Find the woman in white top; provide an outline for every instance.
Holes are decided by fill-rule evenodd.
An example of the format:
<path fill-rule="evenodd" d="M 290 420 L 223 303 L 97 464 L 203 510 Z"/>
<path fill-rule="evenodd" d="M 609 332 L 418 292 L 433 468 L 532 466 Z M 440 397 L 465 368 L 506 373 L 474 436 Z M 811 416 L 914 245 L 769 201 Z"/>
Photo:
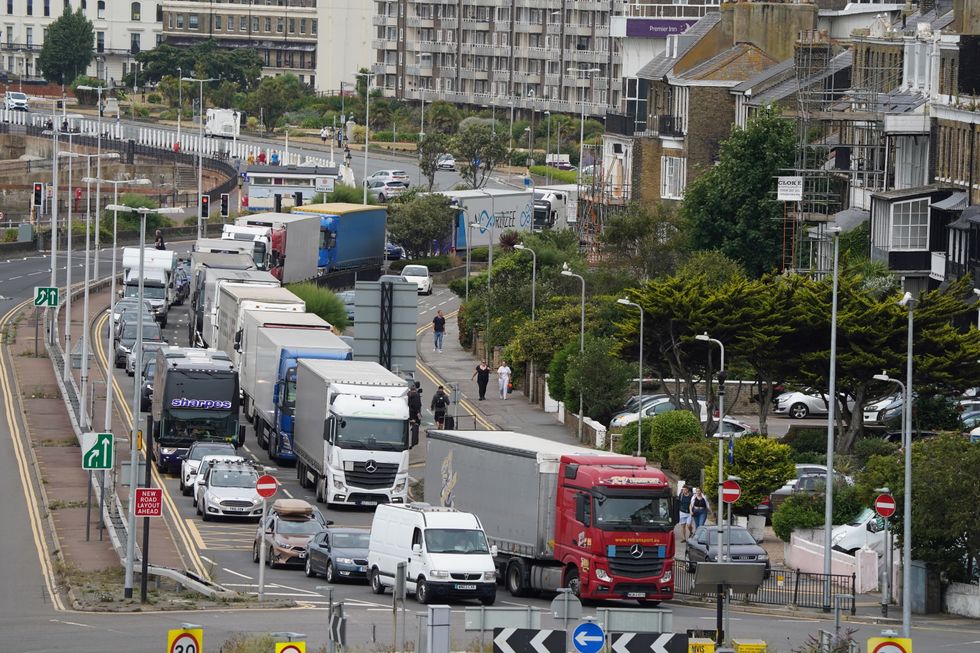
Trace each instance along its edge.
<path fill-rule="evenodd" d="M 500 366 L 497 370 L 500 394 L 500 398 L 506 400 L 508 394 L 508 390 L 512 373 L 511 369 L 507 366 L 506 361 L 502 361 Z"/>

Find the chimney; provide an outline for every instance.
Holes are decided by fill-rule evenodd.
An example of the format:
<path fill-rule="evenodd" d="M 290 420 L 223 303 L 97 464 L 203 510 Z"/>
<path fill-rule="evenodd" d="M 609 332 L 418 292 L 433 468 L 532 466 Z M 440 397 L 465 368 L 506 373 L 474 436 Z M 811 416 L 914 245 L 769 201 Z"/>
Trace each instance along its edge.
<path fill-rule="evenodd" d="M 831 45 L 829 36 L 826 31 L 810 30 L 799 31 L 799 35 L 794 47 L 794 65 L 797 71 L 798 77 L 805 77 L 823 70 L 828 67 L 831 56 Z"/>

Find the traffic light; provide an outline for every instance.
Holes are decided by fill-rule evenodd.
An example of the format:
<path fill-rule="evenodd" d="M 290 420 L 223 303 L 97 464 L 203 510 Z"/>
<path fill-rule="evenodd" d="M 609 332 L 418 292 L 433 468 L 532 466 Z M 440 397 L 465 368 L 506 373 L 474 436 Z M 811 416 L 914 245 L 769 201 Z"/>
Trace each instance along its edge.
<path fill-rule="evenodd" d="M 205 219 L 209 217 L 210 201 L 209 195 L 205 194 L 200 194 L 200 217 Z"/>
<path fill-rule="evenodd" d="M 44 184 L 40 182 L 34 182 L 33 185 L 32 206 L 37 207 L 41 207 L 43 204 L 43 200 Z"/>
<path fill-rule="evenodd" d="M 220 218 L 227 218 L 229 215 L 229 193 L 222 193 L 220 196 Z"/>

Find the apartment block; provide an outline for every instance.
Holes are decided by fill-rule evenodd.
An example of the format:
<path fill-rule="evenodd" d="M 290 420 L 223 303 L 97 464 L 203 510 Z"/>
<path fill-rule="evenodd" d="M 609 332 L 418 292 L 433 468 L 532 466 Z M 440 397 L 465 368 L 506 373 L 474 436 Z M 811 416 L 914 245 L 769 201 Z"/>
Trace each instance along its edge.
<path fill-rule="evenodd" d="M 92 21 L 95 33 L 95 58 L 85 73 L 111 83 L 120 81 L 135 62 L 134 56 L 142 50 L 154 48 L 161 39 L 162 5 L 152 0 L 126 1 L 92 0 L 0 0 L 0 67 L 12 76 L 30 80 L 42 77 L 37 62 L 46 37 L 49 25 L 60 16 L 66 7 L 74 12 L 80 8 L 85 16 Z"/>
<path fill-rule="evenodd" d="M 372 68 L 376 83 L 387 96 L 419 100 L 445 100 L 453 103 L 573 113 L 584 110 L 587 115 L 603 117 L 609 107 L 618 107 L 622 92 L 622 56 L 620 40 L 610 36 L 610 21 L 614 12 L 622 12 L 623 0 L 462 0 L 458 2 L 407 0 L 379 0 L 373 20 L 377 38 L 371 43 L 377 58 Z"/>

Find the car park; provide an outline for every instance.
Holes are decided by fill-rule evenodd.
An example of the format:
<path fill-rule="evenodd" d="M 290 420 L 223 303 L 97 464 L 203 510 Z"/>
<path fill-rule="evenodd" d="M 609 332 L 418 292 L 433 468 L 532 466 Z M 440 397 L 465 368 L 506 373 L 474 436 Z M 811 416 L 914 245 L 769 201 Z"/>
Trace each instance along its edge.
<path fill-rule="evenodd" d="M 296 566 L 305 567 L 308 545 L 311 539 L 322 530 L 323 526 L 314 516 L 313 507 L 306 501 L 294 499 L 279 499 L 273 503 L 272 510 L 262 525 L 257 529 L 252 549 L 254 562 L 260 562 L 260 547 L 264 547 L 266 551 L 265 563 L 271 568 L 277 568 L 281 566 Z"/>
<path fill-rule="evenodd" d="M 443 154 L 438 158 L 437 163 L 437 170 L 446 170 L 455 171 L 456 167 L 456 162 L 454 156 L 450 154 Z"/>
<path fill-rule="evenodd" d="M 337 296 L 343 301 L 346 315 L 349 323 L 353 325 L 355 317 L 355 290 L 348 290 L 337 293 Z"/>
<path fill-rule="evenodd" d="M 197 514 L 206 522 L 216 517 L 245 517 L 260 520 L 262 513 L 262 500 L 255 489 L 259 475 L 251 463 L 243 459 L 236 461 L 219 460 L 203 462 L 195 486 Z"/>
<path fill-rule="evenodd" d="M 407 183 L 398 181 L 384 180 L 369 180 L 366 184 L 369 195 L 378 202 L 384 203 L 393 198 L 402 195 L 408 188 Z"/>
<path fill-rule="evenodd" d="M 341 580 L 350 580 L 367 581 L 367 560 L 370 534 L 370 530 L 365 528 L 335 528 L 329 527 L 312 538 L 308 545 L 305 566 L 305 572 L 308 577 L 323 576 L 329 584 Z"/>
<path fill-rule="evenodd" d="M 882 426 L 886 424 L 901 419 L 904 403 L 903 398 L 901 394 L 893 394 L 881 398 L 868 403 L 864 406 L 863 413 L 863 420 L 865 425 L 870 426 Z"/>
<path fill-rule="evenodd" d="M 810 494 L 818 492 L 822 492 L 826 484 L 826 475 L 811 474 L 789 481 L 780 488 L 769 494 L 769 504 L 771 512 L 775 512 L 778 508 L 788 497 L 798 493 L 806 493 Z"/>
<path fill-rule="evenodd" d="M 737 563 L 763 563 L 765 567 L 765 578 L 769 575 L 770 566 L 768 553 L 752 536 L 746 528 L 738 526 L 723 526 L 722 537 L 726 547 L 730 546 L 730 561 Z M 718 530 L 717 526 L 700 526 L 686 542 L 687 558 L 686 568 L 689 573 L 694 573 L 699 562 L 717 562 L 717 550 Z"/>
<path fill-rule="evenodd" d="M 409 282 L 416 283 L 418 287 L 418 294 L 431 295 L 433 284 L 428 267 L 424 265 L 406 265 L 402 271 L 402 278 Z"/>
<path fill-rule="evenodd" d="M 205 457 L 218 456 L 225 460 L 231 457 L 243 459 L 237 455 L 235 447 L 230 443 L 198 441 L 190 446 L 187 453 L 182 458 L 180 473 L 180 491 L 185 496 L 192 496 L 198 471 Z M 209 458 L 209 460 L 218 460 L 218 458 Z"/>
<path fill-rule="evenodd" d="M 785 392 L 774 399 L 776 406 L 774 412 L 778 414 L 784 414 L 794 419 L 803 419 L 813 415 L 824 415 L 828 414 L 829 399 L 828 395 L 809 388 L 805 388 L 801 390 Z M 848 399 L 848 405 L 853 411 L 853 400 Z"/>
<path fill-rule="evenodd" d="M 29 98 L 25 93 L 17 91 L 7 91 L 5 95 L 5 109 L 10 110 L 29 111 Z"/>
<path fill-rule="evenodd" d="M 673 402 L 670 398 L 666 396 L 645 404 L 643 411 L 643 418 L 652 417 L 670 411 L 679 409 L 679 406 Z M 633 411 L 619 413 L 613 417 L 610 423 L 610 428 L 624 428 L 638 420 L 637 411 Z M 700 411 L 700 420 L 703 424 L 708 418 L 706 403 L 702 400 L 698 400 Z"/>

